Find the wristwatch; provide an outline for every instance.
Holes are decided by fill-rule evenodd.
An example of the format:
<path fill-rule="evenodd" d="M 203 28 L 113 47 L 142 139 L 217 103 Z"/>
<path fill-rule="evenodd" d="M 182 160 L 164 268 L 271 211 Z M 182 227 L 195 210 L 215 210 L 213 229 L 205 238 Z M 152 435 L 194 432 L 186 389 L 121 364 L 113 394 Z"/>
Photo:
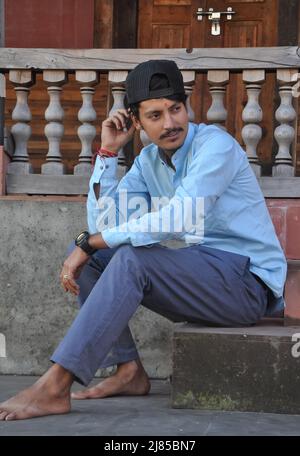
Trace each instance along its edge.
<path fill-rule="evenodd" d="M 90 236 L 90 235 L 88 231 L 82 231 L 75 239 L 75 244 L 76 246 L 81 248 L 85 253 L 91 256 L 92 255 L 98 250 L 93 248 L 89 245 L 88 240 Z"/>

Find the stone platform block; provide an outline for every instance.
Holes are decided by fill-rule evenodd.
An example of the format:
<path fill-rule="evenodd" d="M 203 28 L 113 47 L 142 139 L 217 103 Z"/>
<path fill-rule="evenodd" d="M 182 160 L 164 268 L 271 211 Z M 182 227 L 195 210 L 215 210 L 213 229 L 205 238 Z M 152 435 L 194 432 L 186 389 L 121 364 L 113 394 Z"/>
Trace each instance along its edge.
<path fill-rule="evenodd" d="M 300 414 L 300 327 L 293 326 L 285 327 L 282 319 L 268 319 L 255 326 L 244 328 L 223 328 L 201 327 L 190 324 L 175 325 L 173 344 L 172 407 L 177 408 L 210 409 L 232 411 L 250 411 L 295 414 Z"/>

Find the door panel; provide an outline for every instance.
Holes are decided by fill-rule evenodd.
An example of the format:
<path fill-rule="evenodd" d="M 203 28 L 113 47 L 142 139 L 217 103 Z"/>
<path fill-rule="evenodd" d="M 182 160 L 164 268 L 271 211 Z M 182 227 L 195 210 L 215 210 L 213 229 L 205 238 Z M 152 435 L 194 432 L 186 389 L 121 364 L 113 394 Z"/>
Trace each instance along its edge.
<path fill-rule="evenodd" d="M 224 43 L 225 47 L 236 47 L 236 43 L 239 43 L 239 47 L 258 47 L 262 40 L 262 24 L 257 21 L 244 21 L 244 24 L 236 22 L 229 25 L 227 21 L 224 25 L 224 32 L 225 36 Z"/>
<path fill-rule="evenodd" d="M 190 6 L 168 6 L 158 6 L 153 9 L 152 20 L 154 25 L 156 23 L 164 24 L 168 23 L 174 25 L 182 23 L 186 23 L 190 25 L 190 13 L 191 9 Z"/>
<path fill-rule="evenodd" d="M 171 6 L 169 5 L 178 6 L 185 5 L 189 5 L 191 4 L 191 0 L 172 0 L 154 0 L 154 5 L 164 5 Z"/>
<path fill-rule="evenodd" d="M 186 0 L 178 2 L 163 0 L 139 0 L 138 17 L 139 24 L 138 29 L 138 48 L 148 48 L 161 47 L 166 48 L 185 47 L 189 47 L 191 38 L 191 0 Z M 159 42 L 160 46 L 153 45 Z M 181 37 L 176 37 L 178 32 Z"/>
<path fill-rule="evenodd" d="M 265 0 L 231 0 L 229 3 L 233 4 L 234 3 L 264 3 Z"/>
<path fill-rule="evenodd" d="M 165 25 L 157 24 L 153 26 L 153 38 L 152 42 L 154 48 L 184 48 L 188 46 L 190 39 L 190 29 L 189 25 Z"/>
<path fill-rule="evenodd" d="M 278 0 L 272 0 L 164 0 L 139 0 L 139 9 L 138 48 L 174 48 L 181 47 L 191 48 L 195 47 L 210 48 L 231 47 L 276 46 L 277 44 Z M 241 75 L 231 73 L 229 86 L 227 86 L 226 105 L 229 114 L 226 126 L 229 132 L 242 144 L 241 131 L 242 127 L 241 114 L 247 99 Z M 271 161 L 273 141 L 273 106 L 270 106 L 270 100 L 273 100 L 273 92 L 275 85 L 274 75 L 267 74 L 266 83 L 263 87 L 260 100 L 264 114 L 264 118 L 261 124 L 263 131 L 263 137 L 257 152 L 266 163 Z M 211 100 L 205 74 L 198 74 L 192 99 L 192 105 L 196 115 L 196 122 L 207 122 L 206 113 L 211 103 Z M 198 22 L 196 12 L 200 6 L 207 12 L 210 7 L 217 11 L 226 11 L 229 6 L 237 13 L 232 16 L 232 20 L 227 20 L 225 15 L 221 17 L 220 25 L 221 33 L 215 36 L 211 34 L 211 23 L 206 16 L 202 20 Z"/>

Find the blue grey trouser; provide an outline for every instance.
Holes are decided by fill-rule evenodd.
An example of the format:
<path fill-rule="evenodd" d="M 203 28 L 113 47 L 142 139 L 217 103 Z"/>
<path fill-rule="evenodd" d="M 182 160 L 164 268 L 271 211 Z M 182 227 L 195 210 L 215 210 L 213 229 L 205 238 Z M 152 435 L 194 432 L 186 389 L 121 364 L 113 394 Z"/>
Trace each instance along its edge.
<path fill-rule="evenodd" d="M 264 315 L 267 307 L 267 290 L 249 270 L 249 258 L 244 256 L 198 245 L 180 249 L 170 249 L 157 245 L 146 247 L 133 247 L 129 245 L 123 245 L 115 249 L 105 249 L 97 251 L 83 270 L 78 282 L 81 289 L 79 299 L 83 305 L 65 337 L 52 356 L 51 360 L 73 373 L 79 382 L 88 385 L 98 368 L 121 363 L 138 358 L 138 354 L 127 323 L 136 311 L 140 304 L 176 322 L 185 321 L 214 326 L 245 326 L 252 325 Z"/>

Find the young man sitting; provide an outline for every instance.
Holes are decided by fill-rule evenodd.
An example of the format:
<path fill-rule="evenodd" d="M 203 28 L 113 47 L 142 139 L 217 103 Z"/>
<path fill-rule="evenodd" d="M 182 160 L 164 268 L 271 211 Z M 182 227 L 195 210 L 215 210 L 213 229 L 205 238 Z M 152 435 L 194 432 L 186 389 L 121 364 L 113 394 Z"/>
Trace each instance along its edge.
<path fill-rule="evenodd" d="M 0 405 L 0 420 L 24 419 L 42 415 L 66 413 L 70 411 L 71 387 L 74 380 L 88 386 L 99 366 L 117 365 L 116 373 L 96 386 L 73 395 L 74 399 L 99 398 L 120 394 L 148 394 L 150 382 L 140 360 L 129 329 L 128 323 L 140 304 L 176 322 L 182 321 L 195 322 L 202 325 L 233 326 L 246 326 L 255 324 L 262 316 L 282 310 L 286 263 L 260 189 L 243 150 L 229 134 L 215 126 L 197 125 L 189 122 L 185 102 L 186 98 L 181 73 L 173 61 L 152 60 L 138 65 L 129 75 L 126 82 L 126 93 L 129 110 L 120 110 L 102 123 L 101 148 L 91 181 L 89 202 L 89 232 L 82 232 L 75 241 L 76 247 L 65 261 L 61 274 L 61 282 L 64 290 L 79 296 L 83 305 L 66 335 L 52 356 L 53 366 L 32 386 Z M 151 141 L 150 145 L 144 148 L 129 171 L 118 184 L 117 175 L 117 153 L 130 140 L 136 130 L 144 129 Z M 136 211 L 135 217 L 128 216 L 135 202 L 135 198 L 145 203 L 142 211 Z M 94 190 L 100 182 L 99 205 Z M 164 204 L 156 207 L 158 197 L 165 197 Z M 125 194 L 126 198 L 125 211 L 120 202 Z M 132 120 L 132 127 L 126 128 L 128 119 Z M 179 248 L 171 248 L 175 239 Z M 105 209 L 103 201 L 111 202 Z"/>

